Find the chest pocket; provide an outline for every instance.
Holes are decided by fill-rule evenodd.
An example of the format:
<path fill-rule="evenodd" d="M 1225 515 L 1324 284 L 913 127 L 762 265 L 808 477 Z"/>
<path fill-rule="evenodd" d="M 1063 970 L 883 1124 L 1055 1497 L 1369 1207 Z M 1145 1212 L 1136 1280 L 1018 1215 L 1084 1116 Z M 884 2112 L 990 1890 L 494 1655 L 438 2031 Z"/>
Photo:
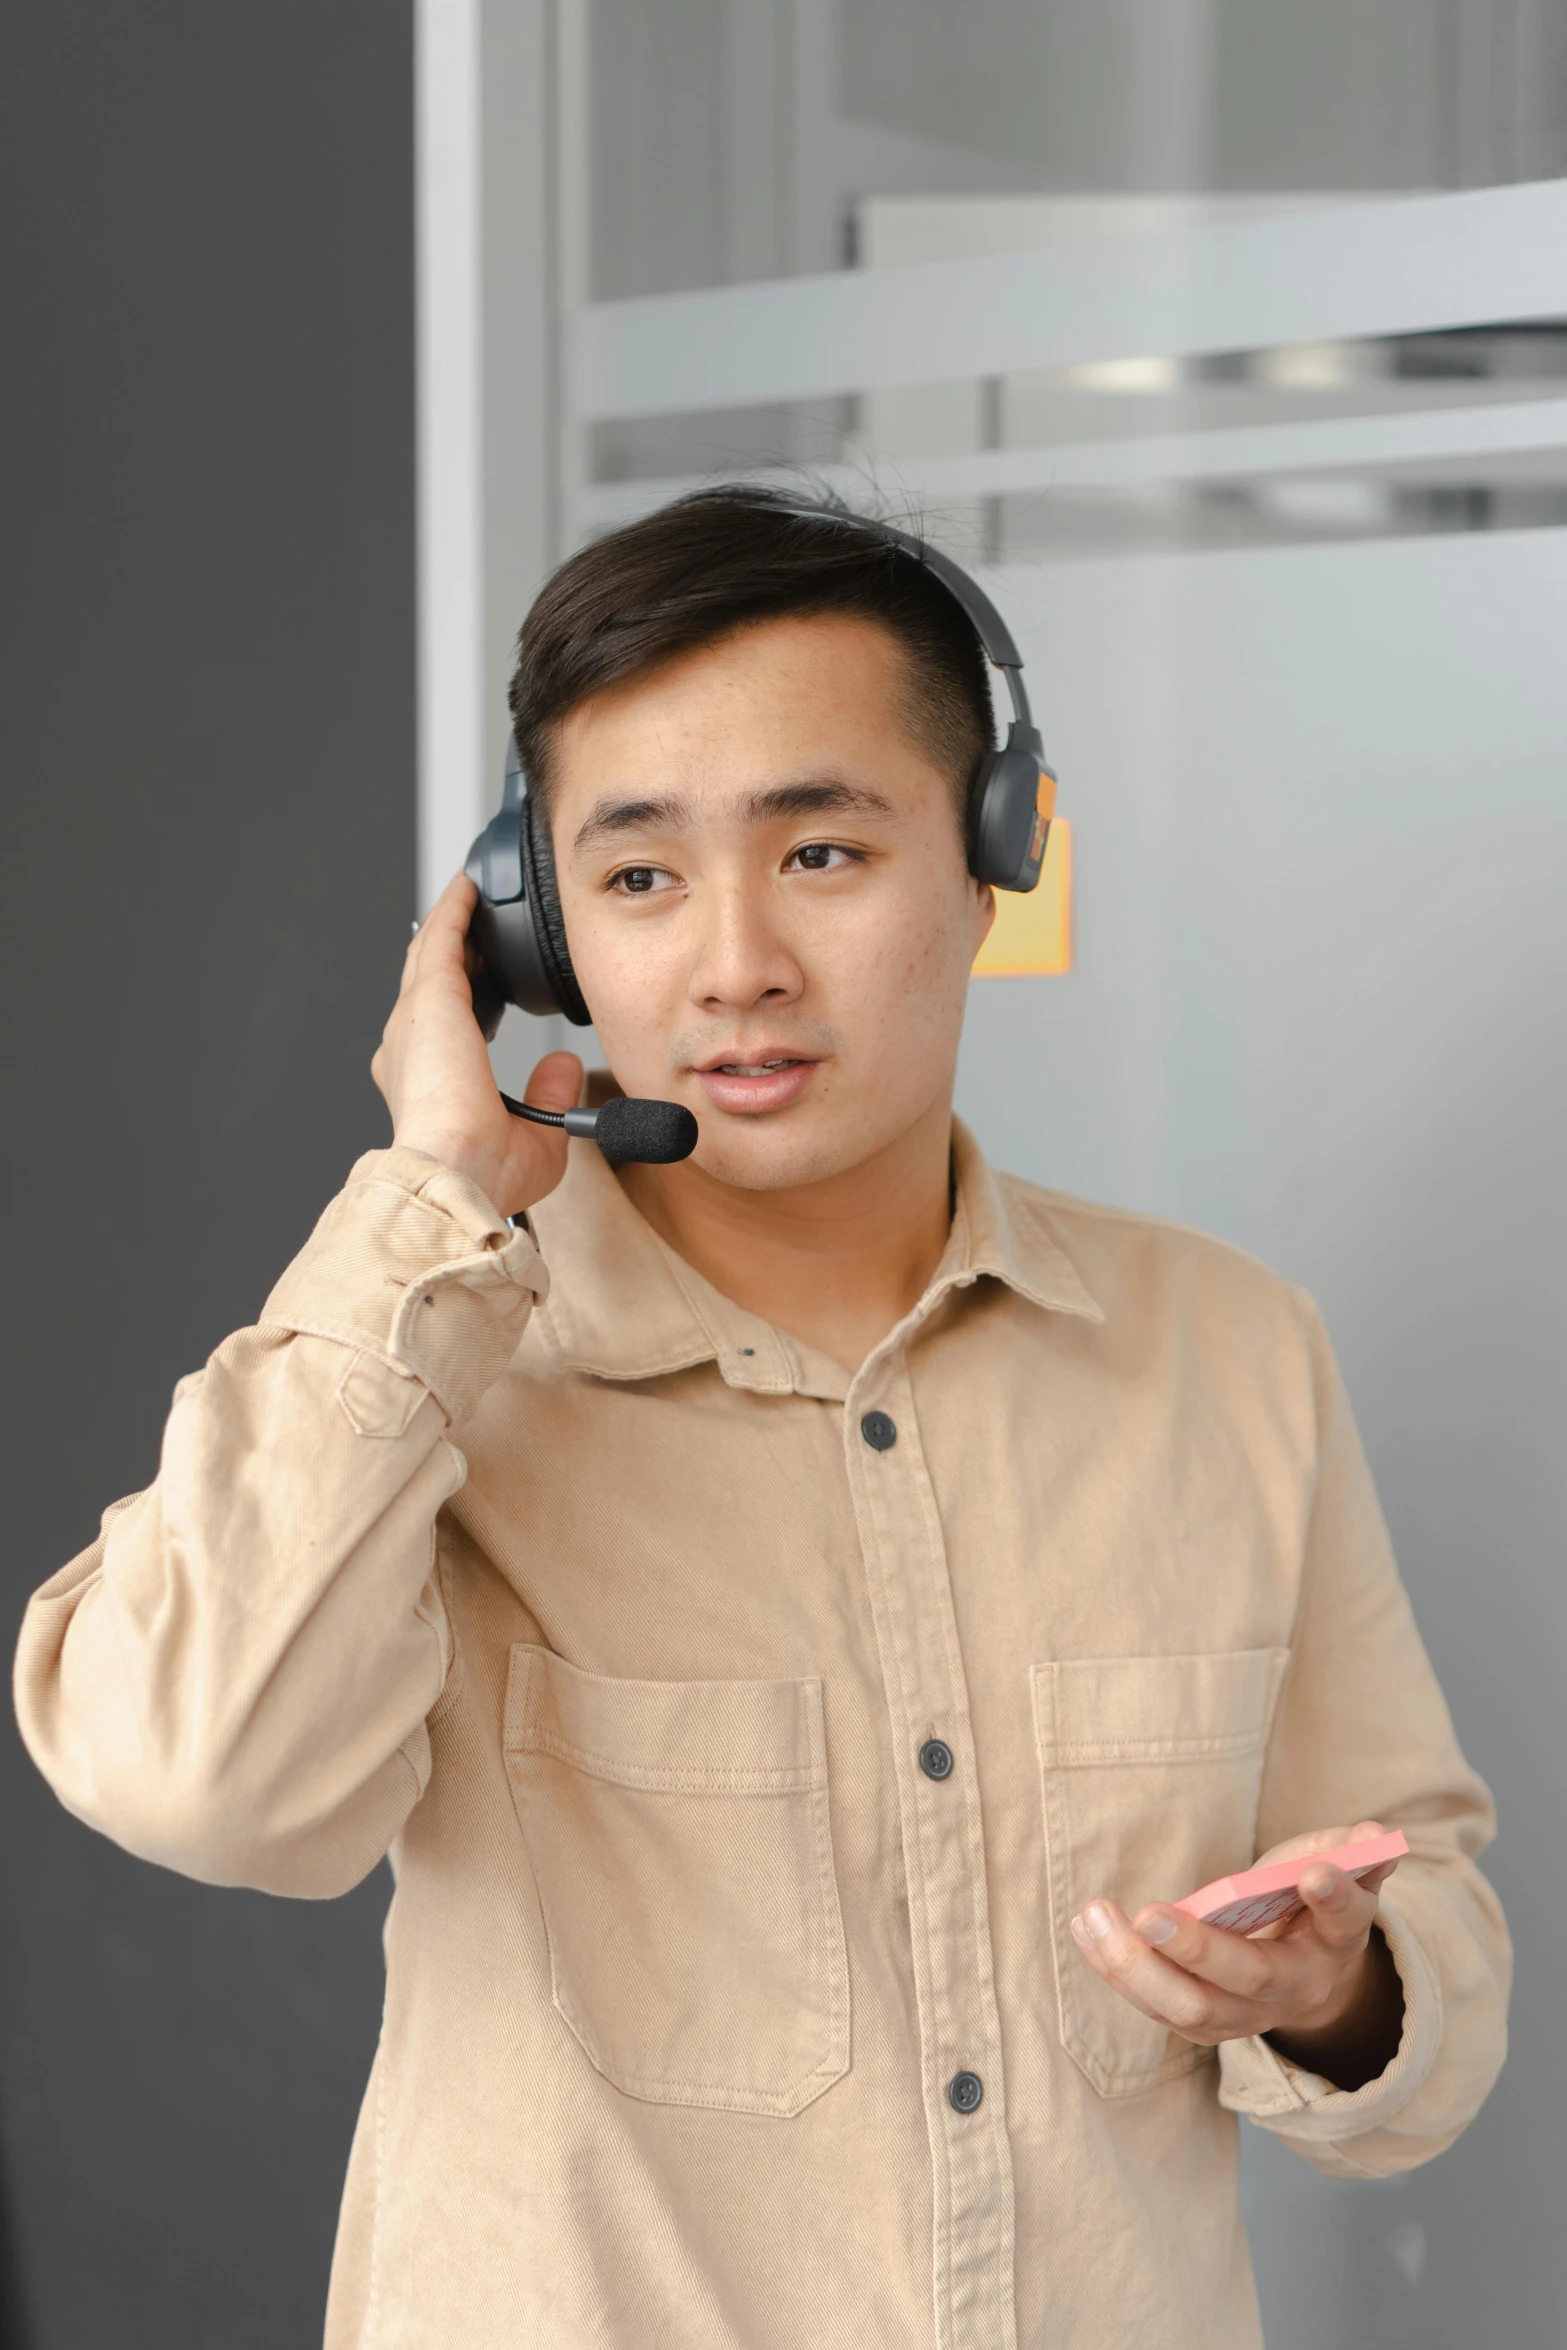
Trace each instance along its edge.
<path fill-rule="evenodd" d="M 1208 1654 L 1057 1661 L 1032 1667 L 1033 1701 L 1048 1857 L 1051 1936 L 1061 2037 L 1067 2050 L 1101 2096 L 1131 2096 L 1211 2061 L 1211 2054 L 1144 2016 L 1097 1976 L 1073 1940 L 1069 1921 L 1097 1894 L 1115 1898 L 1129 1915 L 1148 1900 L 1177 1900 L 1213 1878 L 1252 1864 L 1264 1750 L 1289 1654 L 1285 1648 Z"/>
<path fill-rule="evenodd" d="M 848 1969 L 831 1845 L 820 1681 L 635 1681 L 588 1674 L 541 1647 L 518 1645 L 512 1649 L 504 1737 L 508 1776 L 545 1919 L 555 2005 L 597 2070 L 627 2095 L 656 2103 L 785 2116 L 799 2112 L 849 2069 Z"/>

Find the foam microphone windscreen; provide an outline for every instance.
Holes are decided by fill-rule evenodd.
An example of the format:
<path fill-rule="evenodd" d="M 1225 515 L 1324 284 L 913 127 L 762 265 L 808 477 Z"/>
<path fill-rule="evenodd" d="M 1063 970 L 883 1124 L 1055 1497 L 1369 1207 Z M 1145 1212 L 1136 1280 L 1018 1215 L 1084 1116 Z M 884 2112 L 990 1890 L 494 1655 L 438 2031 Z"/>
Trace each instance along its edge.
<path fill-rule="evenodd" d="M 651 1099 L 611 1098 L 598 1110 L 593 1138 L 608 1159 L 644 1163 L 673 1163 L 687 1158 L 695 1148 L 699 1130 L 693 1114 L 682 1105 Z"/>

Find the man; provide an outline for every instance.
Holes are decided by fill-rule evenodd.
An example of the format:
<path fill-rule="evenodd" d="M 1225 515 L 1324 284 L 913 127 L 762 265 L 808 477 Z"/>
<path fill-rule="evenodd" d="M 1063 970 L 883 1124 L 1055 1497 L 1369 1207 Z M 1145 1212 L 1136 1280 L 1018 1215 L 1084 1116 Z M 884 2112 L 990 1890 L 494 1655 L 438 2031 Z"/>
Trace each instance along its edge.
<path fill-rule="evenodd" d="M 136 1852 L 211 1880 L 330 1897 L 393 1854 L 386 2022 L 352 2157 L 327 2327 L 333 2350 L 940 2345 L 942 2350 L 1241 2350 L 1259 2337 L 1234 2183 L 1237 2112 L 1340 2176 L 1396 2172 L 1441 2151 L 1475 2112 L 1500 2065 L 1508 1952 L 1497 1903 L 1473 1864 L 1491 1826 L 1412 1624 L 1331 1357 L 1308 1300 L 1230 1248 L 992 1174 L 950 1108 L 968 973 L 994 907 L 964 862 L 968 788 L 991 737 L 987 677 L 968 620 L 929 570 L 872 535 L 734 490 L 686 502 L 578 553 L 546 587 L 524 630 L 513 702 L 525 765 L 548 818 L 571 957 L 615 1081 L 695 1111 L 701 1145 L 683 1166 L 623 1168 L 505 1113 L 472 1012 L 464 949 L 474 890 L 454 881 L 417 935 L 373 1070 L 393 1117 L 261 1314 L 176 1391 L 158 1479 L 33 1601 L 18 1663 L 24 1733 L 65 1804 Z M 1412 1853 L 1388 1882 L 1307 1869 L 1304 1912 L 1273 1940 L 1205 1928 L 1169 1904 L 1268 1848 L 1325 1850 L 1376 1817 L 1405 1830 Z M 580 1064 L 547 1055 L 528 1098 L 558 1110 L 579 1097 Z"/>

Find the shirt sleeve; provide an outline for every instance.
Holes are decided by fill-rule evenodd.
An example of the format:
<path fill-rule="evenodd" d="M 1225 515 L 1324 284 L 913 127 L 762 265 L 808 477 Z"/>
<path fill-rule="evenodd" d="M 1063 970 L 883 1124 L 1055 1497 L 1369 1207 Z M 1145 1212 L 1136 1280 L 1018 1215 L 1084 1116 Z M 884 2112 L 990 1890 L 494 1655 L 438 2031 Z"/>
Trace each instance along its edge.
<path fill-rule="evenodd" d="M 1285 2060 L 1260 2038 L 1225 2043 L 1220 2050 L 1220 2100 L 1281 2137 L 1325 2173 L 1376 2177 L 1411 2168 L 1441 2152 L 1467 2126 L 1488 2093 L 1504 2059 L 1511 1948 L 1497 1897 L 1474 1863 L 1495 1832 L 1489 1791 L 1466 1763 L 1404 1591 L 1336 1364 L 1314 1308 L 1305 1300 L 1319 1431 L 1317 1469 L 1289 1672 L 1269 1749 L 1258 1829 L 1259 1850 L 1306 1831 L 1376 1818 L 1404 1832 L 1411 1850 L 1384 1886 L 1377 1916 L 1402 1984 L 1405 2009 L 1400 2047 L 1382 2074 L 1351 2093 Z"/>
<path fill-rule="evenodd" d="M 426 1785 L 431 1765 L 426 1721 L 453 1672 L 453 1641 L 437 1570 L 436 1517 L 467 1471 L 449 1433 L 509 1361 L 548 1278 L 529 1234 L 510 1230 L 473 1183 L 421 1153 L 395 1148 L 363 1157 L 251 1327 L 234 1335 L 176 1389 L 154 1485 L 106 1512 L 97 1541 L 34 1595 L 22 1627 L 14 1681 L 19 1722 L 29 1751 L 67 1809 L 137 1854 L 205 1880 L 318 1898 L 345 1891 L 375 1867 Z"/>

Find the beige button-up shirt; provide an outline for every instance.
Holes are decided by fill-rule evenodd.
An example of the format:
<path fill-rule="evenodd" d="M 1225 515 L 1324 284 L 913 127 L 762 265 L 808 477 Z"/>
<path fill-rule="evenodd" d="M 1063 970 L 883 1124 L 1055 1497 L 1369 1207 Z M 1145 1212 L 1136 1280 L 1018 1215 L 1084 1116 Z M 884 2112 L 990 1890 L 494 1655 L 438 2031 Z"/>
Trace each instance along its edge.
<path fill-rule="evenodd" d="M 251 1328 L 177 1389 L 156 1484 L 108 1512 L 99 1541 L 36 1595 L 19 1650 L 19 1714 L 30 1748 L 67 1807 L 135 1852 L 208 1880 L 330 1897 L 393 1857 L 385 2025 L 352 2156 L 327 2323 L 331 2350 L 919 2350 L 1242 2350 L 1260 2337 L 1235 2188 L 1238 2112 L 1341 2176 L 1394 2172 L 1439 2152 L 1474 2113 L 1501 2062 L 1508 1945 L 1495 1898 L 1473 1864 L 1492 1826 L 1414 1628 L 1332 1360 L 1309 1301 L 1232 1248 L 993 1175 L 959 1128 L 951 1243 L 923 1299 L 854 1375 L 720 1297 L 652 1233 L 591 1149 L 516 1235 L 463 1177 L 407 1150 L 366 1156 Z M 1401 1825 L 1413 1848 L 1381 1904 L 1407 2007 L 1401 2048 L 1382 2077 L 1346 2095 L 1250 2040 L 1205 2052 L 1146 2020 L 1093 1976 L 1068 1928 L 1087 1896 L 1178 1897 L 1293 1832 L 1366 1816 Z"/>

